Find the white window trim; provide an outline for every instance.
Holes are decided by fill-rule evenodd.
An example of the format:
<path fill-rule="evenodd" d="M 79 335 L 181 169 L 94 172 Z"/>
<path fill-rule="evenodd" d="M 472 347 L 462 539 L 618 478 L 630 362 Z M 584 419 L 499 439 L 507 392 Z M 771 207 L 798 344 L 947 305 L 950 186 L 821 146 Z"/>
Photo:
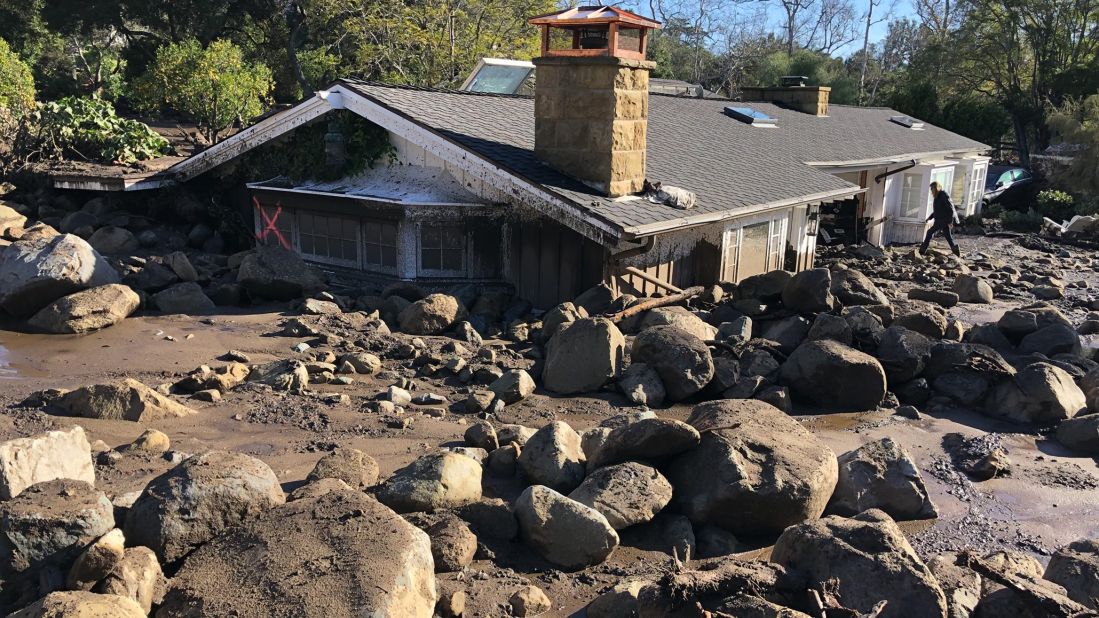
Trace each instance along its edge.
<path fill-rule="evenodd" d="M 417 222 L 416 227 L 416 263 L 418 276 L 445 278 L 465 278 L 468 272 L 469 258 L 469 236 L 461 222 Z M 458 227 L 463 229 L 462 240 L 462 270 L 430 269 L 424 268 L 422 262 L 422 233 L 425 225 L 429 226 L 450 227 Z"/>
<path fill-rule="evenodd" d="M 294 242 L 296 251 L 307 261 L 329 265 L 362 269 L 363 248 L 362 243 L 362 227 L 359 219 L 345 215 L 305 209 L 299 209 L 294 218 Z M 354 222 L 355 236 L 356 259 L 349 260 L 307 253 L 303 250 L 301 243 L 301 227 L 299 218 L 300 214 L 333 218 L 346 219 Z"/>
<path fill-rule="evenodd" d="M 400 221 L 372 218 L 361 218 L 359 221 L 359 236 L 360 240 L 359 244 L 359 248 L 361 267 L 363 271 L 382 274 L 396 275 L 401 264 L 401 228 L 402 224 Z M 395 263 L 392 267 L 367 263 L 367 254 L 366 249 L 367 241 L 365 233 L 365 228 L 368 223 L 390 224 L 395 226 Z"/>
<path fill-rule="evenodd" d="M 721 266 L 722 271 L 721 276 L 722 281 L 740 282 L 739 271 L 741 263 L 742 235 L 743 228 L 765 222 L 770 224 L 768 228 L 767 261 L 767 272 L 783 269 L 785 258 L 785 249 L 789 239 L 791 209 L 777 212 L 764 213 L 738 218 L 728 223 L 723 234 L 723 246 Z M 727 272 L 729 250 L 735 251 L 733 262 L 733 273 Z M 777 266 L 772 265 L 772 258 L 775 254 L 777 249 Z M 773 246 L 777 237 L 777 247 Z M 779 228 L 776 236 L 776 227 Z"/>

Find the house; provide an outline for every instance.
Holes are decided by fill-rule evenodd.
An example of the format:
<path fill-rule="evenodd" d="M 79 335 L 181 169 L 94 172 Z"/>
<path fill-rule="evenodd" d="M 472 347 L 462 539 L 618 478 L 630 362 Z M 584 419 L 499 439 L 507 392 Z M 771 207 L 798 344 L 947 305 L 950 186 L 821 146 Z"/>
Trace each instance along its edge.
<path fill-rule="evenodd" d="M 249 185 L 258 242 L 283 244 L 312 261 L 380 280 L 415 280 L 427 286 L 509 284 L 538 307 L 550 307 L 601 281 L 634 294 L 666 293 L 696 284 L 738 280 L 774 269 L 802 270 L 812 266 L 823 207 L 846 203 L 867 226 L 867 240 L 878 245 L 921 241 L 930 211 L 929 182 L 938 180 L 967 214 L 977 209 L 988 162 L 982 144 L 887 109 L 829 105 L 829 89 L 793 83 L 747 93 L 748 102 L 649 94 L 649 74 L 655 64 L 645 59 L 648 34 L 658 23 L 614 7 L 579 7 L 530 20 L 543 31 L 534 97 L 378 85 L 347 79 L 161 172 L 124 186 L 135 191 L 188 181 L 336 110 L 347 110 L 384 129 L 395 155 L 364 173 L 327 182 L 255 178 Z M 695 207 L 684 210 L 641 195 L 646 180 L 686 189 L 695 195 Z"/>

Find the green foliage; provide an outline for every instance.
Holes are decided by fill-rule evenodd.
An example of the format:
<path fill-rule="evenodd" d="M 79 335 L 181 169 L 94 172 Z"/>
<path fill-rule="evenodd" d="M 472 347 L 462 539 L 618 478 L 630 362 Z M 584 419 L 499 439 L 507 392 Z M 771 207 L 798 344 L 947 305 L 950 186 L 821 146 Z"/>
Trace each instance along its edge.
<path fill-rule="evenodd" d="M 784 51 L 773 51 L 766 56 L 747 85 L 767 87 L 779 85 L 781 76 L 796 75 L 807 77 L 807 86 L 831 86 L 830 102 L 834 104 L 857 104 L 858 92 L 857 76 L 850 76 L 843 61 L 815 51 L 803 49 L 790 56 Z"/>
<path fill-rule="evenodd" d="M 34 106 L 35 88 L 33 77 L 30 69 L 16 54 L 12 52 L 8 44 L 4 39 L 0 39 L 0 108 L 8 110 L 13 114 L 22 114 Z"/>
<path fill-rule="evenodd" d="M 1000 218 L 1003 228 L 1023 232 L 1037 232 L 1041 227 L 1043 217 L 1032 208 L 1025 212 L 1020 211 L 1004 210 Z"/>
<path fill-rule="evenodd" d="M 1071 219 L 1075 211 L 1075 199 L 1069 194 L 1059 190 L 1050 189 L 1039 192 L 1036 199 L 1035 210 L 1042 216 L 1047 217 L 1056 222 Z"/>
<path fill-rule="evenodd" d="M 56 101 L 40 103 L 35 111 L 26 119 L 17 150 L 22 158 L 78 158 L 90 161 L 128 163 L 156 158 L 170 152 L 170 147 L 166 140 L 143 123 L 119 117 L 111 103 L 97 97 L 70 97 Z"/>
<path fill-rule="evenodd" d="M 240 49 L 230 41 L 218 39 L 205 48 L 195 39 L 160 47 L 150 71 L 137 83 L 136 92 L 139 105 L 148 110 L 171 108 L 194 119 L 203 135 L 211 142 L 215 142 L 234 124 L 242 125 L 265 111 L 269 94 L 273 86 L 270 70 L 264 66 L 245 62 Z"/>
<path fill-rule="evenodd" d="M 1055 181 L 1073 192 L 1082 194 L 1092 199 L 1099 200 L 1099 93 L 1082 100 L 1069 99 L 1060 107 L 1054 110 L 1049 119 L 1050 128 L 1055 132 L 1055 139 L 1070 149 L 1071 160 L 1068 165 L 1055 174 Z"/>

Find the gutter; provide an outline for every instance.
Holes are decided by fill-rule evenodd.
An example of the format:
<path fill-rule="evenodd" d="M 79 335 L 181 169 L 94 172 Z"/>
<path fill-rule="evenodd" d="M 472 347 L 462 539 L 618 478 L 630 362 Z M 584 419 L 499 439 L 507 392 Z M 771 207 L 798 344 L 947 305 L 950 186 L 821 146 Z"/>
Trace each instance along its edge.
<path fill-rule="evenodd" d="M 874 179 L 876 184 L 880 184 L 885 178 L 898 173 L 906 171 L 913 168 L 917 165 L 917 161 L 914 159 L 908 164 L 894 170 L 888 170 L 880 174 L 876 175 Z"/>

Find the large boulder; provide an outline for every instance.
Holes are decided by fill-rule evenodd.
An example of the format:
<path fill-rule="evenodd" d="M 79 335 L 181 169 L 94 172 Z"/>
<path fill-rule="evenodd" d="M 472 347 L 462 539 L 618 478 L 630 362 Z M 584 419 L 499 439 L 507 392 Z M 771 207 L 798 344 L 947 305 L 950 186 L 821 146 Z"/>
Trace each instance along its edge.
<path fill-rule="evenodd" d="M 214 311 L 216 307 L 213 301 L 208 297 L 197 283 L 191 282 L 183 282 L 171 286 L 153 295 L 153 300 L 158 310 L 164 313 L 173 314 L 202 314 Z"/>
<path fill-rule="evenodd" d="M 1093 610 L 1099 610 L 1099 539 L 1081 539 L 1057 550 L 1052 556 L 1043 577 L 1063 587 L 1069 598 Z"/>
<path fill-rule="evenodd" d="M 612 554 L 619 544 L 619 536 L 599 511 L 566 497 L 547 487 L 535 485 L 526 489 L 515 502 L 515 516 L 518 520 L 521 538 L 548 561 L 568 570 L 577 570 L 602 562 Z"/>
<path fill-rule="evenodd" d="M 619 389 L 628 399 L 636 404 L 652 407 L 660 407 L 664 402 L 666 395 L 663 383 L 658 373 L 646 364 L 641 362 L 634 362 L 624 371 L 617 384 Z"/>
<path fill-rule="evenodd" d="M 439 335 L 448 331 L 458 323 L 466 318 L 467 313 L 465 308 L 459 299 L 453 296 L 445 294 L 431 294 L 407 306 L 398 316 L 399 330 L 405 333 L 417 335 Z"/>
<path fill-rule="evenodd" d="M 48 332 L 62 334 L 81 334 L 114 325 L 130 315 L 141 305 L 140 297 L 130 287 L 120 284 L 110 284 L 85 290 L 57 299 L 39 311 L 27 321 L 30 325 Z"/>
<path fill-rule="evenodd" d="M 54 300 L 81 290 L 119 282 L 119 274 L 86 242 L 77 236 L 65 234 L 15 242 L 0 250 L 0 308 L 19 318 L 30 317 Z"/>
<path fill-rule="evenodd" d="M 100 593 L 117 595 L 130 598 L 138 603 L 146 614 L 150 612 L 153 605 L 161 602 L 167 586 L 167 582 L 154 552 L 147 547 L 132 547 L 125 550 L 122 560 L 109 575 L 97 584 L 93 591 Z"/>
<path fill-rule="evenodd" d="M 601 512 L 616 531 L 633 525 L 648 522 L 670 502 L 673 490 L 672 486 L 662 474 L 654 468 L 634 462 L 628 462 L 598 469 L 586 478 L 568 497 Z"/>
<path fill-rule="evenodd" d="M 656 326 L 643 331 L 635 337 L 631 355 L 632 362 L 643 362 L 653 369 L 661 376 L 668 400 L 679 401 L 698 392 L 707 385 L 714 373 L 714 366 L 710 350 L 701 340 L 687 332 L 673 326 Z"/>
<path fill-rule="evenodd" d="M 542 334 L 543 340 L 548 341 L 558 332 L 561 327 L 572 322 L 589 317 L 587 311 L 582 307 L 578 307 L 571 302 L 566 302 L 553 307 L 544 314 L 542 320 Z"/>
<path fill-rule="evenodd" d="M 519 456 L 518 463 L 526 477 L 533 484 L 544 485 L 562 493 L 571 491 L 583 481 L 585 473 L 584 455 L 580 437 L 568 424 L 562 421 L 556 421 L 544 426 L 528 439 Z"/>
<path fill-rule="evenodd" d="M 592 455 L 588 462 L 588 469 L 593 470 L 599 467 L 627 461 L 642 461 L 659 462 L 693 448 L 699 443 L 700 438 L 698 430 L 683 421 L 653 417 L 643 419 L 613 428 Z"/>
<path fill-rule="evenodd" d="M 395 473 L 380 486 L 377 496 L 381 502 L 399 512 L 432 511 L 443 508 L 452 508 L 480 500 L 481 496 L 482 467 L 480 463 L 469 457 L 452 452 L 441 452 L 424 455 Z"/>
<path fill-rule="evenodd" d="M 709 341 L 715 339 L 717 335 L 717 328 L 708 324 L 688 309 L 678 306 L 670 306 L 651 309 L 647 312 L 641 322 L 641 330 L 657 326 L 675 326 L 693 335 L 703 341 Z"/>
<path fill-rule="evenodd" d="M 88 238 L 88 242 L 95 250 L 104 255 L 121 254 L 129 254 L 140 249 L 140 243 L 132 233 L 124 228 L 108 225 L 97 230 Z"/>
<path fill-rule="evenodd" d="M 776 270 L 746 278 L 738 283 L 734 295 L 737 300 L 752 299 L 767 302 L 779 300 L 782 296 L 783 291 L 793 276 L 790 272 L 782 270 Z"/>
<path fill-rule="evenodd" d="M 522 400 L 531 395 L 536 387 L 535 382 L 528 372 L 522 369 L 512 369 L 505 372 L 489 385 L 489 390 L 501 401 L 507 406 Z"/>
<path fill-rule="evenodd" d="M 309 375 L 308 370 L 302 362 L 294 359 L 280 359 L 252 367 L 246 378 L 248 382 L 256 382 L 270 386 L 277 390 L 297 391 L 305 389 L 309 383 Z"/>
<path fill-rule="evenodd" d="M 869 355 L 831 340 L 805 342 L 795 350 L 781 367 L 780 378 L 797 395 L 818 405 L 846 410 L 865 410 L 877 408 L 887 391 L 886 374 L 878 360 Z"/>
<path fill-rule="evenodd" d="M 72 479 L 94 485 L 95 476 L 90 447 L 83 428 L 75 426 L 66 430 L 52 431 L 28 437 L 15 439 L 0 443 L 0 501 L 13 498 L 32 485 L 58 479 Z"/>
<path fill-rule="evenodd" d="M 1093 413 L 1063 420 L 1059 423 L 1055 434 L 1058 441 L 1070 449 L 1082 454 L 1092 456 L 1099 456 L 1099 413 Z"/>
<path fill-rule="evenodd" d="M 811 328 L 810 322 L 799 316 L 791 316 L 786 318 L 763 323 L 760 337 L 778 343 L 781 351 L 787 355 L 793 352 L 807 337 Z"/>
<path fill-rule="evenodd" d="M 783 532 L 776 542 L 770 559 L 788 569 L 799 571 L 807 577 L 812 588 L 828 585 L 839 603 L 848 608 L 864 613 L 871 612 L 880 600 L 889 602 L 884 616 L 914 618 L 945 618 L 947 610 L 946 598 L 938 582 L 913 549 L 896 523 L 880 510 L 870 510 L 849 519 L 833 516 L 793 526 Z"/>
<path fill-rule="evenodd" d="M 1019 423 L 1032 423 L 1042 425 L 1049 425 L 1075 416 L 1086 409 L 1086 397 L 1069 373 L 1057 366 L 1047 363 L 1033 363 L 1020 370 L 1012 379 L 1004 380 L 993 388 L 985 402 L 985 414 Z"/>
<path fill-rule="evenodd" d="M 1075 329 L 1068 325 L 1056 323 L 1045 326 L 1023 337 L 1018 347 L 1018 354 L 1027 354 L 1038 353 L 1050 358 L 1059 354 L 1069 354 L 1079 356 L 1082 350 L 1082 345 L 1078 334 Z"/>
<path fill-rule="evenodd" d="M 147 612 L 136 602 L 132 599 L 112 594 L 104 594 L 82 591 L 57 591 L 47 595 L 33 604 L 19 611 L 9 614 L 8 618 L 145 618 Z"/>
<path fill-rule="evenodd" d="M 821 515 L 836 485 L 839 467 L 835 453 L 795 420 L 770 404 L 755 400 L 720 400 L 700 404 L 694 408 L 688 422 L 702 434 L 698 446 L 673 460 L 667 467 L 665 473 L 675 489 L 675 502 L 694 524 L 715 524 L 735 534 L 752 536 L 778 533 L 789 526 Z"/>
<path fill-rule="evenodd" d="M 994 296 L 993 288 L 984 280 L 972 274 L 960 274 L 955 279 L 952 288 L 953 292 L 957 294 L 960 301 L 964 303 L 987 304 L 992 303 Z"/>
<path fill-rule="evenodd" d="M 68 392 L 50 405 L 50 409 L 66 415 L 90 418 L 144 422 L 166 418 L 181 417 L 196 413 L 193 409 L 178 403 L 137 381 L 132 379 L 125 379 L 117 382 L 87 386 Z"/>
<path fill-rule="evenodd" d="M 828 507 L 829 512 L 849 516 L 873 508 L 880 509 L 896 520 L 927 519 L 937 516 L 937 511 L 929 496 L 920 471 L 910 455 L 889 437 L 866 444 L 839 457 L 839 479 Z"/>
<path fill-rule="evenodd" d="M 869 305 L 889 305 L 889 299 L 869 278 L 859 271 L 851 269 L 842 269 L 831 272 L 831 293 L 840 304 L 846 306 Z"/>
<path fill-rule="evenodd" d="M 877 348 L 876 355 L 891 384 L 899 384 L 907 382 L 919 376 L 931 355 L 932 342 L 922 334 L 899 326 L 891 326 L 883 332 Z"/>
<path fill-rule="evenodd" d="M 229 528 L 256 518 L 262 513 L 285 502 L 285 496 L 273 471 L 262 461 L 243 454 L 223 451 L 211 451 L 188 458 L 179 465 L 151 481 L 127 512 L 124 531 L 129 544 L 150 547 L 164 563 L 173 563 Z"/>
<path fill-rule="evenodd" d="M 542 374 L 542 381 L 546 389 L 561 394 L 571 394 L 595 391 L 599 389 L 608 381 L 617 377 L 624 357 L 625 339 L 617 327 L 605 318 L 584 318 L 562 325 L 546 346 L 546 359 Z"/>
<path fill-rule="evenodd" d="M 330 618 L 338 616 L 399 616 L 413 618 L 430 618 L 438 598 L 429 536 L 366 494 L 350 491 L 335 491 L 316 498 L 298 500 L 273 509 L 202 546 L 189 556 L 173 579 L 157 614 L 158 618 L 192 618 L 196 616 L 234 616 L 252 618 L 272 616 L 286 610 L 304 618 Z"/>
<path fill-rule="evenodd" d="M 377 483 L 379 475 L 379 466 L 372 457 L 359 449 L 351 448 L 337 448 L 320 459 L 306 478 L 307 483 L 327 478 L 342 480 L 352 488 L 363 489 L 373 486 Z"/>
<path fill-rule="evenodd" d="M 244 257 L 240 264 L 236 280 L 251 294 L 258 297 L 274 300 L 290 300 L 321 291 L 325 288 L 325 281 L 320 272 L 305 263 L 299 255 L 292 251 L 278 246 L 259 246 Z"/>
<path fill-rule="evenodd" d="M 783 305 L 789 310 L 803 314 L 812 314 L 829 311 L 833 308 L 835 300 L 831 291 L 831 272 L 825 268 L 815 268 L 795 274 L 783 289 L 782 296 Z"/>

